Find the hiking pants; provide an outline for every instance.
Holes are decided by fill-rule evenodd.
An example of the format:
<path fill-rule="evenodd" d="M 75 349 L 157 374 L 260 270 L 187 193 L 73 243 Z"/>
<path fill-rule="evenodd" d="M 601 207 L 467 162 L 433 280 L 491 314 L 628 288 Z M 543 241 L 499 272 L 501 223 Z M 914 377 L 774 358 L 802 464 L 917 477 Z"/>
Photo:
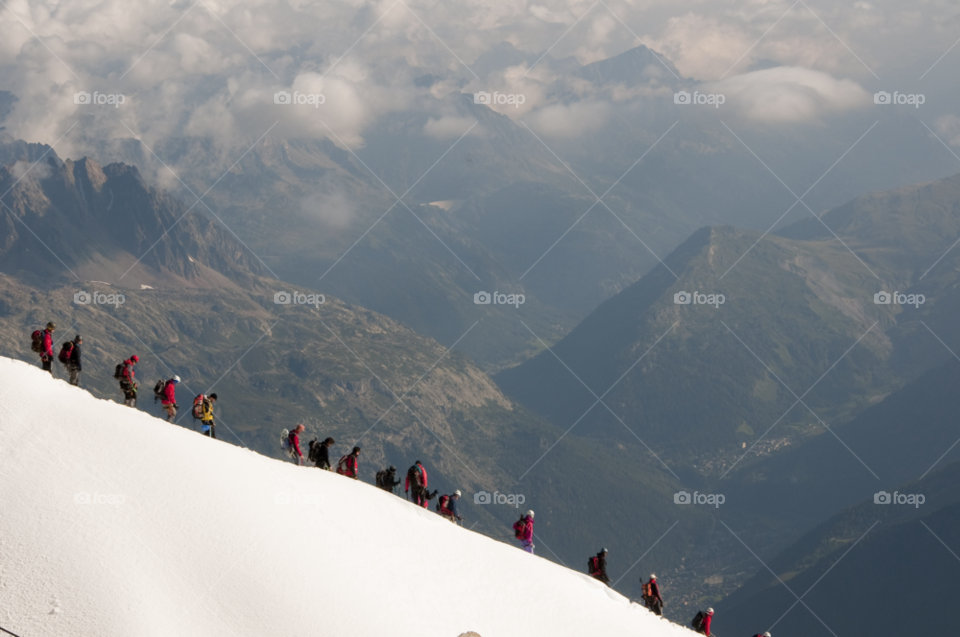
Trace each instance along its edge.
<path fill-rule="evenodd" d="M 52 359 L 43 357 L 41 359 L 42 365 L 42 369 L 51 373 L 51 375 L 53 374 L 52 369 Z"/>
<path fill-rule="evenodd" d="M 75 366 L 72 365 L 68 368 L 69 372 L 69 384 L 75 386 L 79 386 L 80 372 Z"/>
<path fill-rule="evenodd" d="M 423 487 L 415 485 L 411 485 L 410 493 L 411 495 L 411 501 L 417 505 L 422 506 L 426 506 L 427 500 L 426 502 L 425 491 L 426 491 Z"/>
<path fill-rule="evenodd" d="M 534 544 L 530 541 L 525 540 L 521 542 L 523 550 L 533 555 L 534 553 Z"/>
<path fill-rule="evenodd" d="M 658 600 L 654 599 L 650 599 L 647 603 L 648 608 L 654 613 L 659 616 L 662 616 L 662 603 Z"/>
<path fill-rule="evenodd" d="M 215 430 L 215 424 L 211 421 L 208 426 L 207 431 L 203 432 L 202 431 L 203 435 L 216 439 Z"/>

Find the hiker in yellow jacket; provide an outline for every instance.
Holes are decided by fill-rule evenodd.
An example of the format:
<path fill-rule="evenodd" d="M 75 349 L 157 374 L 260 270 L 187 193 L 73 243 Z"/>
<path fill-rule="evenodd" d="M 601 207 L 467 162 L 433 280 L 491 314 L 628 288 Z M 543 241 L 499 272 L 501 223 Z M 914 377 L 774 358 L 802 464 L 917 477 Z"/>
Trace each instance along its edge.
<path fill-rule="evenodd" d="M 217 400 L 217 394 L 212 392 L 202 403 L 200 407 L 201 415 L 201 433 L 215 439 L 214 404 Z"/>

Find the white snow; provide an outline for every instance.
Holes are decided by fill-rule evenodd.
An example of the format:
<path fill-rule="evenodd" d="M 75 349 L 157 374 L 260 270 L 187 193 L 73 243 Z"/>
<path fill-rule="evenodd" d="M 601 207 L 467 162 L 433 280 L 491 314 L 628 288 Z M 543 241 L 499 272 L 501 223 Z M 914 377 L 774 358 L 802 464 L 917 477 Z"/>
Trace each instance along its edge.
<path fill-rule="evenodd" d="M 313 468 L 296 467 L 199 434 L 112 402 L 100 400 L 27 364 L 0 357 L 0 626 L 23 637 L 78 635 L 104 637 L 259 637 L 303 635 L 365 637 L 454 637 L 471 630 L 482 637 L 611 636 L 679 637 L 693 633 L 655 616 L 589 577 L 460 527 L 372 486 Z"/>

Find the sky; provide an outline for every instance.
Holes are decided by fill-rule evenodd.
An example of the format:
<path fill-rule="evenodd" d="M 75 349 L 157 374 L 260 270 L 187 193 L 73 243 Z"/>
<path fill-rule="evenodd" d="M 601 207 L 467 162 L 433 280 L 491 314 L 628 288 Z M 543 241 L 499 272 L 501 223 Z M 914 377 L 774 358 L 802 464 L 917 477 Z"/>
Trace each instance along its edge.
<path fill-rule="evenodd" d="M 727 95 L 726 108 L 755 123 L 812 123 L 871 106 L 875 90 L 931 95 L 957 85 L 960 27 L 960 7 L 950 2 L 703 1 L 626 2 L 613 0 L 572 2 L 387 0 L 372 2 L 247 1 L 5 0 L 0 7 L 0 87 L 19 98 L 2 124 L 13 137 L 58 145 L 69 157 L 96 147 L 94 140 L 139 138 L 149 145 L 173 137 L 204 137 L 245 146 L 260 136 L 330 138 L 340 146 L 363 147 L 368 131 L 390 113 L 417 110 L 432 115 L 421 134 L 438 139 L 462 134 L 472 123 L 449 110 L 446 95 L 484 91 L 523 96 L 523 102 L 489 105 L 512 119 L 526 118 L 533 130 L 550 137 L 575 138 L 603 126 L 616 102 L 670 98 L 675 75 L 700 81 L 703 89 Z M 611 83 L 601 87 L 570 75 L 571 68 L 618 55 L 643 44 L 661 56 L 660 68 L 649 68 L 646 86 Z M 941 108 L 930 123 L 951 144 L 960 144 L 960 119 Z M 304 103 L 277 103 L 276 95 L 284 91 Z M 83 92 L 95 103 L 83 103 Z"/>

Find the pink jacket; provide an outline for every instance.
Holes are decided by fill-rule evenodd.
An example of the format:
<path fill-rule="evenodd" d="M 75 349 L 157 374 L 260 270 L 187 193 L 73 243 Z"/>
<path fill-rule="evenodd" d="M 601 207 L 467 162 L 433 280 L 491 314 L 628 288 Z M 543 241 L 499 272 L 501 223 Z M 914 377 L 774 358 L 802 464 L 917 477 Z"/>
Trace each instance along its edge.
<path fill-rule="evenodd" d="M 521 540 L 525 542 L 532 542 L 534 534 L 534 520 L 528 516 L 526 518 L 526 525 L 523 536 Z"/>
<path fill-rule="evenodd" d="M 45 329 L 43 333 L 43 352 L 40 356 L 51 359 L 54 357 L 54 348 L 53 344 L 52 333 L 49 329 Z"/>

